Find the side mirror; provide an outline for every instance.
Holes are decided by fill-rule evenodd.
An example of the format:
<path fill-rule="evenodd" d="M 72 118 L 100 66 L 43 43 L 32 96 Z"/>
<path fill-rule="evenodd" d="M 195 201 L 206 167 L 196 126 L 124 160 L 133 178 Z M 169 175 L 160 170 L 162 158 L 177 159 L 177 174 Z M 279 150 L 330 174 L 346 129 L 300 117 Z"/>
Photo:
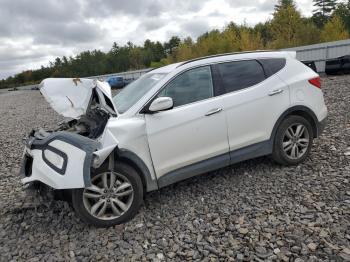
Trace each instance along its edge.
<path fill-rule="evenodd" d="M 159 97 L 154 100 L 149 107 L 149 111 L 151 112 L 155 112 L 164 111 L 172 108 L 173 106 L 173 102 L 172 98 L 168 97 Z"/>

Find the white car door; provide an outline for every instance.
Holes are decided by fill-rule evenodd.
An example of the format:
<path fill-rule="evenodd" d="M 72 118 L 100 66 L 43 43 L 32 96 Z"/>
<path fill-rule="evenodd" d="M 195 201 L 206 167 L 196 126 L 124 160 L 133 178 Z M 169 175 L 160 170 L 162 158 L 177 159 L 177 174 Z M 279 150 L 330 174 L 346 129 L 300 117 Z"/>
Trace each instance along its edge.
<path fill-rule="evenodd" d="M 269 64 L 274 63 L 274 59 L 260 60 L 259 62 L 255 60 L 234 61 L 216 65 L 215 69 L 221 77 L 221 83 L 226 94 L 223 97 L 223 106 L 227 119 L 229 143 L 231 155 L 231 162 L 237 162 L 251 157 L 250 152 L 255 156 L 269 154 L 270 146 L 269 141 L 273 128 L 279 117 L 288 107 L 290 103 L 289 92 L 289 88 L 275 73 L 284 66 L 286 60 L 282 59 L 275 60 L 275 68 L 269 69 L 262 66 L 264 63 Z M 236 150 L 244 148 L 241 152 Z"/>
<path fill-rule="evenodd" d="M 229 163 L 229 149 L 227 137 L 227 128 L 225 119 L 225 115 L 222 109 L 222 97 L 214 97 L 213 83 L 212 79 L 210 66 L 203 66 L 186 71 L 177 76 L 169 83 L 165 87 L 156 97 L 172 97 L 175 107 L 169 110 L 145 115 L 147 132 L 150 150 L 155 171 L 161 186 L 167 185 L 191 176 L 224 166 Z"/>

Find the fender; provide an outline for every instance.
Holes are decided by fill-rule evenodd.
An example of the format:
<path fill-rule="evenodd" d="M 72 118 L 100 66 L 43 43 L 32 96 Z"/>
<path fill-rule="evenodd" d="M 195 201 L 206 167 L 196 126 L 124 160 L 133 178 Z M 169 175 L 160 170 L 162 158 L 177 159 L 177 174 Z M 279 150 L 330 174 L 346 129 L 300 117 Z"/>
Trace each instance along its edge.
<path fill-rule="evenodd" d="M 276 122 L 273 128 L 270 138 L 270 143 L 273 143 L 275 135 L 276 135 L 277 129 L 286 116 L 293 114 L 293 112 L 302 112 L 308 116 L 313 122 L 314 123 L 310 123 L 313 129 L 314 133 L 314 137 L 318 137 L 320 131 L 318 127 L 318 123 L 319 123 L 315 114 L 311 109 L 305 106 L 299 105 L 295 106 L 294 106 L 288 109 L 283 113 L 281 115 Z"/>
<path fill-rule="evenodd" d="M 117 145 L 113 145 L 104 149 L 94 152 L 94 156 L 97 156 L 96 161 L 94 160 L 93 166 L 96 168 L 102 165 L 111 154 L 114 153 L 114 160 L 120 160 L 126 162 L 131 165 L 139 171 L 142 181 L 145 187 L 147 192 L 153 191 L 158 189 L 157 179 L 153 179 L 150 172 L 148 168 L 141 158 L 131 151 L 126 149 L 120 149 Z"/>
<path fill-rule="evenodd" d="M 157 178 L 153 179 L 150 172 L 148 168 L 141 158 L 131 151 L 125 149 L 121 149 L 118 147 L 116 147 L 114 152 L 115 154 L 115 159 L 120 159 L 130 163 L 132 165 L 141 173 L 141 178 L 143 182 L 147 192 L 153 191 L 158 189 L 158 185 Z"/>

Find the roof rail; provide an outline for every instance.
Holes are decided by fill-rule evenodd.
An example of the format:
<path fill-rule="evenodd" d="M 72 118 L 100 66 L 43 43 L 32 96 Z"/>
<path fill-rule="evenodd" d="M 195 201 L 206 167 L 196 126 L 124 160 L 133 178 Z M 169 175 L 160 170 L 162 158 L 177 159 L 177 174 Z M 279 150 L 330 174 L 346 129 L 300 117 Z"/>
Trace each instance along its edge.
<path fill-rule="evenodd" d="M 230 55 L 242 54 L 249 53 L 254 53 L 269 52 L 273 52 L 277 50 L 255 50 L 253 51 L 249 51 L 235 52 L 219 54 L 207 56 L 196 58 L 189 60 L 185 61 L 176 67 L 177 68 L 183 65 L 196 61 L 202 60 L 204 59 L 218 57 Z"/>

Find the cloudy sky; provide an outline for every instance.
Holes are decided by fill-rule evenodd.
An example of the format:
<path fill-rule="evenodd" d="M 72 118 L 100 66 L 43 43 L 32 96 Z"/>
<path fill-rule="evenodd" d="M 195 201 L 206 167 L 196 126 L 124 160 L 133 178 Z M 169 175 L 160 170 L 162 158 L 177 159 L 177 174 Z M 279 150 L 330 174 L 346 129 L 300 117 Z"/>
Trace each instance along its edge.
<path fill-rule="evenodd" d="M 121 45 L 131 41 L 136 44 L 142 44 L 145 39 L 158 40 L 163 42 L 173 35 L 183 37 L 190 36 L 194 38 L 206 31 L 215 28 L 221 29 L 231 21 L 238 23 L 245 22 L 250 25 L 265 21 L 270 17 L 277 0 L 0 0 L 0 79 L 27 69 L 37 68 L 41 65 L 46 65 L 57 56 L 73 56 L 84 50 L 100 49 L 106 51 L 110 49 L 114 41 Z M 305 15 L 310 15 L 312 10 L 312 0 L 296 0 L 299 10 Z"/>

